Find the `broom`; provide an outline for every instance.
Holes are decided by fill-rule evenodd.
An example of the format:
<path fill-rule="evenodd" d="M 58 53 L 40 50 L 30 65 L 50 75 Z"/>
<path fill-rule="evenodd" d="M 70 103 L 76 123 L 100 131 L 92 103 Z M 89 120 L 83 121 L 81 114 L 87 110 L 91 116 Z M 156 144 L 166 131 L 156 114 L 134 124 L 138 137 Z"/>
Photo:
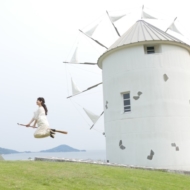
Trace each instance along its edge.
<path fill-rule="evenodd" d="M 59 130 L 54 129 L 50 129 L 51 131 L 60 133 L 64 134 L 68 134 L 66 133 L 68 132 Z M 23 124 L 17 123 L 17 125 L 28 127 L 34 128 L 38 128 L 37 127 L 27 126 Z"/>

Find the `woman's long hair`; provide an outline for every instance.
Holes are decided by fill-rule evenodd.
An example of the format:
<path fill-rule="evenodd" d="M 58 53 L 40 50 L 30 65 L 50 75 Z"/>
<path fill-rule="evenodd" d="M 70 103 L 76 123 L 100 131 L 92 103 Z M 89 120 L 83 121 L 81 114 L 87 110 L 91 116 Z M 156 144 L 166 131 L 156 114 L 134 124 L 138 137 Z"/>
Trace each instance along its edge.
<path fill-rule="evenodd" d="M 48 111 L 47 107 L 45 103 L 45 99 L 43 97 L 39 97 L 37 100 L 41 102 L 41 104 L 45 111 L 46 116 L 48 112 Z"/>

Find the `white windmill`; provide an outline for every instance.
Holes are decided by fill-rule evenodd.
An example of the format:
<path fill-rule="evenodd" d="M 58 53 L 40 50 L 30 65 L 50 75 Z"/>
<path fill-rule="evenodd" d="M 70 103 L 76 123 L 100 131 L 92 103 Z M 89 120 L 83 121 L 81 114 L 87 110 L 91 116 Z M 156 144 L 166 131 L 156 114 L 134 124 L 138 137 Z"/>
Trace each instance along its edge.
<path fill-rule="evenodd" d="M 180 33 L 175 25 L 174 21 L 165 32 L 143 20 L 146 19 L 156 19 L 144 11 L 144 6 L 141 15 L 142 20 L 137 21 L 131 28 L 121 35 L 113 22 L 123 18 L 124 15 L 112 17 L 107 13 L 114 28 L 119 38 L 108 48 L 90 36 L 91 39 L 104 46 L 106 50 L 99 58 L 97 64 L 102 70 L 103 86 L 104 112 L 104 119 L 106 143 L 106 155 L 108 161 L 114 163 L 136 165 L 136 166 L 162 168 L 180 170 L 190 170 L 190 153 L 189 149 L 190 145 L 190 105 L 189 101 L 190 97 L 190 46 L 186 43 L 167 33 L 169 29 L 174 31 Z M 95 115 L 91 111 L 84 109 L 86 113 L 91 119 L 94 125 L 100 116 Z M 91 89 L 101 84 L 95 85 L 83 91 L 79 91 L 72 82 L 73 88 L 73 96 Z M 97 26 L 88 31 L 88 35 L 92 35 Z"/>

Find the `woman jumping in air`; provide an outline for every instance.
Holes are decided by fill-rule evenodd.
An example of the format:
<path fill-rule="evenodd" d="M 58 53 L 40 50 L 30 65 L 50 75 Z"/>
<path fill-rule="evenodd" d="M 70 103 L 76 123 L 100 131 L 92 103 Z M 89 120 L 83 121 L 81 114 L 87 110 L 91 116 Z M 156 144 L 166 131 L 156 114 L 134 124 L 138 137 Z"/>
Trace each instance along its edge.
<path fill-rule="evenodd" d="M 29 123 L 26 125 L 17 123 L 19 124 L 17 125 L 22 125 L 22 126 L 37 128 L 37 129 L 34 134 L 34 137 L 37 138 L 42 138 L 50 136 L 50 137 L 54 138 L 55 132 L 58 132 L 63 134 L 67 134 L 68 133 L 64 131 L 60 131 L 55 129 L 51 129 L 49 128 L 49 124 L 46 116 L 48 112 L 48 111 L 47 107 L 45 103 L 45 99 L 41 97 L 40 96 L 37 100 L 36 104 L 39 106 L 38 110 L 35 112 L 33 117 Z M 37 127 L 36 127 L 36 123 L 39 126 Z M 31 127 L 31 125 L 34 121 L 34 123 Z"/>

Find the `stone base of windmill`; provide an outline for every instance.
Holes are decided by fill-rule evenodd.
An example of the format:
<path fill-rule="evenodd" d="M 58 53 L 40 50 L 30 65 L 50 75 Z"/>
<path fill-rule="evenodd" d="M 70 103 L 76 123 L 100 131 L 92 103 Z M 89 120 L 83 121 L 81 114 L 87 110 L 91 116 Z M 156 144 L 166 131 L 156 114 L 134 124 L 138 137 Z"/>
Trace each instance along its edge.
<path fill-rule="evenodd" d="M 93 164 L 105 166 L 110 166 L 119 167 L 128 168 L 139 169 L 148 170 L 159 171 L 173 173 L 181 174 L 190 175 L 190 171 L 174 170 L 158 168 L 147 167 L 143 167 L 130 165 L 119 164 L 106 162 L 107 161 L 94 161 L 89 159 L 87 160 L 67 159 L 69 158 L 57 158 L 55 157 L 51 158 L 39 157 L 35 157 L 34 161 L 40 161 L 57 162 L 67 162 L 80 163 Z"/>

